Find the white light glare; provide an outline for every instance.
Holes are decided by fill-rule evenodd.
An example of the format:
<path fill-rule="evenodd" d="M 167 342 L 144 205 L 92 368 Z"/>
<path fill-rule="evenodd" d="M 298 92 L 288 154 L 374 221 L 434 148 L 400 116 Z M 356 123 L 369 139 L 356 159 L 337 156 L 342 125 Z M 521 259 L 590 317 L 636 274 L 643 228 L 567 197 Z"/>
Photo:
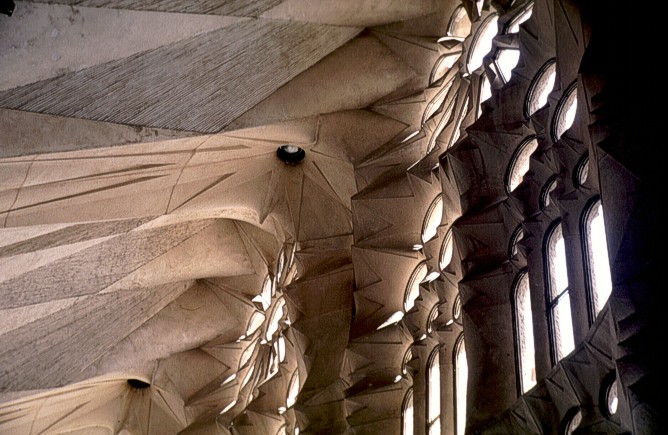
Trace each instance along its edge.
<path fill-rule="evenodd" d="M 384 322 L 384 323 L 377 327 L 377 331 L 389 325 L 396 323 L 401 320 L 404 316 L 404 314 L 402 311 L 398 311 L 394 313 Z"/>

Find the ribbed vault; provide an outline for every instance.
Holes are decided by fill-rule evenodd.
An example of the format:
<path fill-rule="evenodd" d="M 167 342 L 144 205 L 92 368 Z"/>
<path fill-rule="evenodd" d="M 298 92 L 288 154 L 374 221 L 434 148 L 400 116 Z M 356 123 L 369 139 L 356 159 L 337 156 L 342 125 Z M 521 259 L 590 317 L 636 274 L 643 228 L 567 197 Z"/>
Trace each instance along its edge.
<path fill-rule="evenodd" d="M 625 250 L 647 256 L 633 223 L 649 221 L 646 205 L 610 187 L 616 180 L 631 191 L 641 191 L 637 162 L 619 150 L 625 142 L 605 104 L 620 104 L 605 91 L 613 85 L 604 62 L 595 61 L 610 47 L 590 44 L 593 30 L 607 29 L 576 1 L 339 1 L 315 6 L 307 0 L 203 1 L 19 1 L 14 15 L 0 21 L 0 432 L 16 434 L 402 434 L 405 398 L 412 397 L 414 433 L 427 433 L 428 364 L 439 355 L 440 433 L 557 433 L 577 409 L 581 414 L 580 430 L 614 433 L 651 428 L 656 409 L 644 343 L 650 328 L 640 319 L 646 311 L 635 296 L 634 265 L 618 268 L 611 300 L 594 321 L 586 305 L 583 246 L 570 249 L 576 349 L 560 362 L 550 359 L 550 331 L 545 316 L 544 235 L 558 221 L 569 239 L 579 240 L 582 207 L 601 197 L 624 211 L 613 212 L 608 236 L 613 264 L 625 264 Z M 521 395 L 517 364 L 513 288 L 521 272 L 530 277 L 537 385 Z M 620 381 L 620 413 L 611 417 L 595 405 L 602 384 L 616 375 Z M 455 353 L 465 340 L 469 394 L 457 402 Z M 281 161 L 276 150 L 283 145 L 300 148 L 306 157 L 298 163 Z M 567 125 L 558 115 L 569 95 L 577 97 L 577 116 Z M 553 72 L 554 87 L 539 99 L 533 96 L 540 75 Z M 513 166 L 520 157 L 527 170 L 508 188 Z M 588 176 L 574 184 L 573 168 L 590 161 Z M 517 57 L 516 65 L 502 66 L 501 56 Z M 531 153 L 518 157 L 523 146 L 531 143 Z"/>

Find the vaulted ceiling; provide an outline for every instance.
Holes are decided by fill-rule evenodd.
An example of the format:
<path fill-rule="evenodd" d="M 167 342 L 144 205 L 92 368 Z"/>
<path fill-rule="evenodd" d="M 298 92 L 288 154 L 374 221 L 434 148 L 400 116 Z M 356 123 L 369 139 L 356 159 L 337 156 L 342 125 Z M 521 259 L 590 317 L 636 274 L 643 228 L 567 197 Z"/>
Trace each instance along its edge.
<path fill-rule="evenodd" d="M 420 131 L 426 106 L 440 88 L 424 91 L 449 70 L 445 65 L 434 78 L 433 65 L 451 53 L 450 66 L 461 53 L 461 38 L 441 44 L 457 2 L 344 1 L 313 7 L 308 2 L 263 0 L 251 2 L 102 2 L 94 1 L 18 2 L 14 15 L 0 21 L 0 177 L 2 354 L 3 430 L 29 433 L 79 431 L 83 433 L 201 433 L 235 427 L 241 433 L 275 433 L 283 426 L 335 431 L 378 420 L 397 421 L 403 383 L 392 383 L 414 338 L 404 329 L 375 330 L 403 305 L 405 283 L 425 255 L 411 248 L 421 242 L 422 222 L 428 207 L 441 191 L 430 167 L 407 179 L 405 168 L 441 145 Z M 277 158 L 276 149 L 285 143 L 303 148 L 307 157 L 291 166 Z M 371 393 L 351 399 L 361 380 Z M 365 404 L 382 396 L 390 399 L 375 410 Z M 436 305 L 438 297 L 433 295 L 418 303 Z M 300 407 L 291 406 L 298 391 Z"/>
<path fill-rule="evenodd" d="M 641 222 L 654 223 L 651 207 L 635 198 L 651 165 L 629 153 L 624 84 L 610 60 L 610 19 L 591 13 L 597 8 L 568 0 L 503 1 L 401 0 L 314 2 L 307 0 L 140 0 L 18 0 L 14 13 L 0 19 L 0 432 L 15 434 L 268 434 L 401 433 L 403 398 L 415 391 L 415 428 L 425 426 L 425 369 L 433 352 L 441 351 L 443 433 L 452 434 L 464 427 L 454 403 L 452 351 L 462 342 L 465 325 L 469 363 L 468 426 L 470 430 L 553 433 L 575 406 L 588 410 L 583 424 L 593 430 L 621 431 L 625 423 L 643 429 L 655 414 L 644 342 L 650 329 L 642 319 L 648 303 L 629 303 L 641 290 L 629 291 L 647 260 Z M 575 303 L 576 350 L 557 365 L 550 362 L 548 327 L 536 321 L 538 386 L 518 401 L 511 287 L 519 272 L 529 269 L 533 286 L 541 286 L 541 239 L 550 220 L 579 216 L 584 202 L 604 197 L 611 264 L 618 264 L 610 305 L 591 326 L 584 300 Z M 604 416 L 589 403 L 614 369 L 629 398 L 619 417 Z M 505 185 L 518 145 L 528 137 L 537 142 L 524 180 L 512 195 Z M 555 136 L 559 107 L 577 82 L 577 115 L 571 129 Z M 525 106 L 547 64 L 557 77 L 540 110 Z M 276 152 L 284 144 L 304 150 L 304 160 L 285 163 Z M 584 159 L 591 159 L 590 178 L 574 186 L 571 173 Z M 496 62 L 503 51 L 522 58 L 510 74 Z M 558 187 L 545 195 L 553 207 L 539 206 L 546 179 Z M 486 26 L 499 34 L 481 46 Z"/>

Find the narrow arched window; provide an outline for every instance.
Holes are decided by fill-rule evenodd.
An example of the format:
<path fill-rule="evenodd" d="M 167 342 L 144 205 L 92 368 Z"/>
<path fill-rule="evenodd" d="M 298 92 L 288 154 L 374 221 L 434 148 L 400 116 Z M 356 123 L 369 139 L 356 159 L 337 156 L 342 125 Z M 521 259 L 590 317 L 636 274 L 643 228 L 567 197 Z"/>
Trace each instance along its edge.
<path fill-rule="evenodd" d="M 582 422 L 582 411 L 578 408 L 573 408 L 567 412 L 565 417 L 561 425 L 564 428 L 559 432 L 565 435 L 573 435 L 575 431 Z"/>
<path fill-rule="evenodd" d="M 296 369 L 289 383 L 288 390 L 286 401 L 286 407 L 288 408 L 292 407 L 296 403 L 299 392 L 300 384 L 299 373 Z"/>
<path fill-rule="evenodd" d="M 506 25 L 504 33 L 510 34 L 515 33 L 519 33 L 520 25 L 525 22 L 531 17 L 533 10 L 534 2 L 528 2 L 527 4 L 520 8 L 510 22 Z"/>
<path fill-rule="evenodd" d="M 402 375 L 405 375 L 404 376 L 408 374 L 408 365 L 411 361 L 413 358 L 412 350 L 413 349 L 409 348 L 408 349 L 405 353 L 402 362 Z"/>
<path fill-rule="evenodd" d="M 486 18 L 477 30 L 472 40 L 469 51 L 467 61 L 467 71 L 471 73 L 479 68 L 483 65 L 483 57 L 492 50 L 493 39 L 498 32 L 498 15 L 493 13 Z"/>
<path fill-rule="evenodd" d="M 443 212 L 443 202 L 440 193 L 432 202 L 429 206 L 422 225 L 422 242 L 425 243 L 437 235 L 437 231 L 438 227 L 441 223 Z"/>
<path fill-rule="evenodd" d="M 522 141 L 515 151 L 512 156 L 506 172 L 506 189 L 507 193 L 510 193 L 516 189 L 523 180 L 524 176 L 530 169 L 530 157 L 538 147 L 538 142 L 535 136 L 529 136 Z"/>
<path fill-rule="evenodd" d="M 480 85 L 479 94 L 478 109 L 477 113 L 476 118 L 479 118 L 482 114 L 482 103 L 489 99 L 492 95 L 491 83 L 488 78 L 486 73 L 482 73 L 480 79 Z"/>
<path fill-rule="evenodd" d="M 466 420 L 466 400 L 467 388 L 468 370 L 463 332 L 461 333 L 455 344 L 453 355 L 454 364 L 455 398 L 455 423 L 457 435 L 464 435 Z"/>
<path fill-rule="evenodd" d="M 470 33 L 471 29 L 471 22 L 463 5 L 459 5 L 453 12 L 453 13 L 448 24 L 448 29 L 447 34 L 450 36 L 457 36 L 463 38 L 467 37 Z"/>
<path fill-rule="evenodd" d="M 556 59 L 550 59 L 542 66 L 530 84 L 525 103 L 525 115 L 527 118 L 534 114 L 538 110 L 546 105 L 550 92 L 553 90 L 556 77 Z"/>
<path fill-rule="evenodd" d="M 557 106 L 552 123 L 552 137 L 555 142 L 559 139 L 564 132 L 572 126 L 576 115 L 577 107 L 577 83 L 573 82 L 566 90 L 563 94 Z"/>
<path fill-rule="evenodd" d="M 511 237 L 511 240 L 509 245 L 508 254 L 511 259 L 517 255 L 519 251 L 518 246 L 519 242 L 523 239 L 524 235 L 524 231 L 521 224 L 516 227 Z"/>
<path fill-rule="evenodd" d="M 427 390 L 428 394 L 427 409 L 427 415 L 428 435 L 440 435 L 441 433 L 440 417 L 441 411 L 441 405 L 440 396 L 441 392 L 440 385 L 441 380 L 440 373 L 440 368 L 439 347 L 436 347 L 432 352 L 428 360 L 427 375 Z"/>
<path fill-rule="evenodd" d="M 462 320 L 461 315 L 462 309 L 461 298 L 459 294 L 457 294 L 453 305 L 452 316 L 454 322 L 461 326 L 462 324 Z"/>
<path fill-rule="evenodd" d="M 529 278 L 527 271 L 523 270 L 518 275 L 515 281 L 513 291 L 513 297 L 515 328 L 515 337 L 520 387 L 520 392 L 523 394 L 533 387 L 536 383 L 536 372 L 534 343 L 533 326 L 531 304 Z"/>
<path fill-rule="evenodd" d="M 588 294 L 594 320 L 609 298 L 612 288 L 611 276 L 606 238 L 602 204 L 600 199 L 596 199 L 585 210 L 583 214 L 583 236 L 585 248 L 585 268 L 587 275 L 587 280 Z"/>
<path fill-rule="evenodd" d="M 588 178 L 589 170 L 589 160 L 588 153 L 585 153 L 580 159 L 577 164 L 573 172 L 573 180 L 574 186 L 578 187 L 583 186 L 586 182 Z"/>
<path fill-rule="evenodd" d="M 508 83 L 512 75 L 512 71 L 516 66 L 520 58 L 520 49 L 507 46 L 503 48 L 497 48 L 494 61 L 497 70 L 504 83 Z M 527 5 L 520 9 L 509 23 L 505 27 L 503 31 L 504 34 L 518 33 L 520 29 L 520 24 L 526 21 L 530 18 L 532 13 L 533 3 L 528 3 Z"/>
<path fill-rule="evenodd" d="M 414 389 L 410 388 L 405 395 L 402 407 L 402 435 L 413 435 L 414 431 L 413 400 L 413 390 Z"/>
<path fill-rule="evenodd" d="M 407 314 L 415 305 L 415 302 L 420 293 L 419 288 L 421 282 L 426 278 L 428 270 L 426 261 L 419 263 L 412 273 L 407 285 L 404 298 L 404 310 Z"/>
<path fill-rule="evenodd" d="M 561 223 L 557 221 L 548 231 L 545 246 L 545 254 L 547 298 L 547 310 L 549 321 L 553 360 L 555 364 L 574 349 L 574 342 L 568 280 L 564 237 Z"/>
<path fill-rule="evenodd" d="M 439 266 L 441 270 L 445 270 L 445 269 L 451 262 L 453 255 L 453 246 L 452 227 L 446 233 L 443 242 L 441 246 L 439 262 Z"/>
<path fill-rule="evenodd" d="M 612 382 L 606 385 L 605 394 L 605 409 L 607 416 L 611 417 L 617 413 L 619 399 L 618 398 L 618 387 L 617 380 L 613 378 Z"/>

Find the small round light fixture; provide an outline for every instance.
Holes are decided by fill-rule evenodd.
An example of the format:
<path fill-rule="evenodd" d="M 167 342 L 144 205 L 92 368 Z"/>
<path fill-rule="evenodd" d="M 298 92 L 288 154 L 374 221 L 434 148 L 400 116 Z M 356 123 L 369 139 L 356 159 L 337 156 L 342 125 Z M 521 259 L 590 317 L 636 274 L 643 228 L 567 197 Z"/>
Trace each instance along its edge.
<path fill-rule="evenodd" d="M 287 144 L 280 146 L 277 150 L 277 155 L 279 159 L 288 164 L 292 164 L 293 165 L 297 164 L 303 160 L 305 156 L 305 151 L 301 148 L 297 146 Z"/>
<path fill-rule="evenodd" d="M 138 389 L 144 389 L 150 387 L 150 384 L 144 381 L 138 379 L 132 378 L 131 378 L 127 380 L 127 383 L 132 387 Z"/>

